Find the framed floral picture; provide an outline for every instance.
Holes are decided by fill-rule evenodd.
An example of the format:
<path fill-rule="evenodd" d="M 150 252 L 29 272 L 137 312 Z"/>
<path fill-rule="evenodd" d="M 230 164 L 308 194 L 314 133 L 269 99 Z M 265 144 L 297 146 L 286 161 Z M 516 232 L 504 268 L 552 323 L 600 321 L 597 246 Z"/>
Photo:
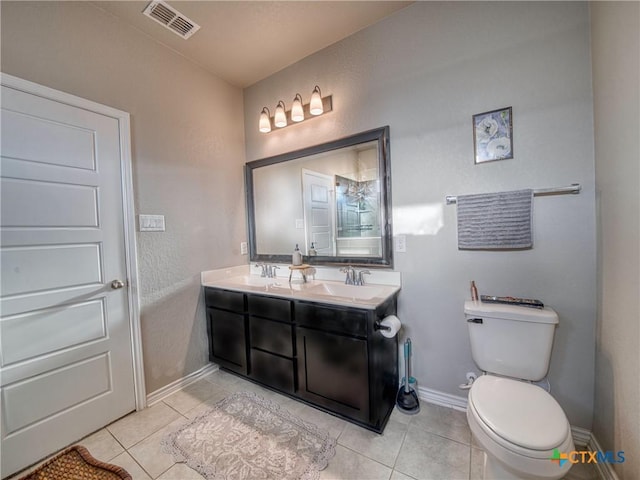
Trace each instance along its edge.
<path fill-rule="evenodd" d="M 512 106 L 500 109 L 473 115 L 472 119 L 473 123 L 473 132 L 475 163 L 477 164 L 486 162 L 513 158 L 512 119 Z"/>

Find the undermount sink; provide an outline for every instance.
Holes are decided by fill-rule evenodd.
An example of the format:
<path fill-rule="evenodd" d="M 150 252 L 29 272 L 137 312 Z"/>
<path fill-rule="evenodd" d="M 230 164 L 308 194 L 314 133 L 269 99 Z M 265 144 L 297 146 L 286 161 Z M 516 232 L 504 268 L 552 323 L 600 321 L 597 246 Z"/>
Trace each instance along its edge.
<path fill-rule="evenodd" d="M 389 287 L 367 285 L 359 286 L 335 283 L 322 283 L 309 288 L 307 291 L 315 295 L 330 297 L 339 297 L 362 300 L 369 300 L 374 298 L 387 296 L 387 291 Z"/>

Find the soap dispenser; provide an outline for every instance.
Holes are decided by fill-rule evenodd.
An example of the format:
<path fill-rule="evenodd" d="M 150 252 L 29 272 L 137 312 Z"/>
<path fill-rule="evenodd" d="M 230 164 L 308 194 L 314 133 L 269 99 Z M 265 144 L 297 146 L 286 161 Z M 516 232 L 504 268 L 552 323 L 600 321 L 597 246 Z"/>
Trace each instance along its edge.
<path fill-rule="evenodd" d="M 309 257 L 310 256 L 317 256 L 317 252 L 314 245 L 314 242 L 312 242 L 308 252 Z"/>
<path fill-rule="evenodd" d="M 292 256 L 292 264 L 293 266 L 297 266 L 302 265 L 302 255 L 299 249 L 298 243 L 297 245 L 296 243 L 295 249 Z"/>

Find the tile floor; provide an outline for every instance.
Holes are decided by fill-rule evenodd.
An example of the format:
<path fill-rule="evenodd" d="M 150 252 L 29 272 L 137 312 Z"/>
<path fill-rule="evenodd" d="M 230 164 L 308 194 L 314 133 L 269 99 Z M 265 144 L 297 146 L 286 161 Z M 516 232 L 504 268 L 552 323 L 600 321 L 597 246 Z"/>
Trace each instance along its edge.
<path fill-rule="evenodd" d="M 225 372 L 217 371 L 142 411 L 130 414 L 79 442 L 87 448 L 96 459 L 121 466 L 131 474 L 134 480 L 200 480 L 204 477 L 183 464 L 176 464 L 169 455 L 162 452 L 160 442 L 167 430 L 186 422 L 234 391 L 253 391 L 268 399 L 276 401 L 291 412 L 326 429 L 337 439 L 336 454 L 320 476 L 320 480 L 409 480 L 413 479 L 470 480 L 482 479 L 483 453 L 472 439 L 464 412 L 421 402 L 421 411 L 416 415 L 406 415 L 395 410 L 381 436 Z M 598 479 L 595 469 L 576 464 L 569 477 L 576 480 Z M 19 478 L 25 471 L 9 480 Z"/>

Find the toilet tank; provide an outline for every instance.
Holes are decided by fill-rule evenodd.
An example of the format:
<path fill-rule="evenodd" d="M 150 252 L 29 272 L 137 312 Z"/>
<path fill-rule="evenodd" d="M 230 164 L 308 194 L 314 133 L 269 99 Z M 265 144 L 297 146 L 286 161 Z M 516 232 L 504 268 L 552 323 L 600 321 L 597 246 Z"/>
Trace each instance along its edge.
<path fill-rule="evenodd" d="M 464 311 L 469 331 L 473 359 L 480 369 L 487 372 L 515 378 L 536 381 L 543 379 L 548 373 L 555 328 L 559 321 L 557 313 L 549 308 L 540 309 L 503 304 L 484 303 L 479 301 L 465 301 Z"/>

